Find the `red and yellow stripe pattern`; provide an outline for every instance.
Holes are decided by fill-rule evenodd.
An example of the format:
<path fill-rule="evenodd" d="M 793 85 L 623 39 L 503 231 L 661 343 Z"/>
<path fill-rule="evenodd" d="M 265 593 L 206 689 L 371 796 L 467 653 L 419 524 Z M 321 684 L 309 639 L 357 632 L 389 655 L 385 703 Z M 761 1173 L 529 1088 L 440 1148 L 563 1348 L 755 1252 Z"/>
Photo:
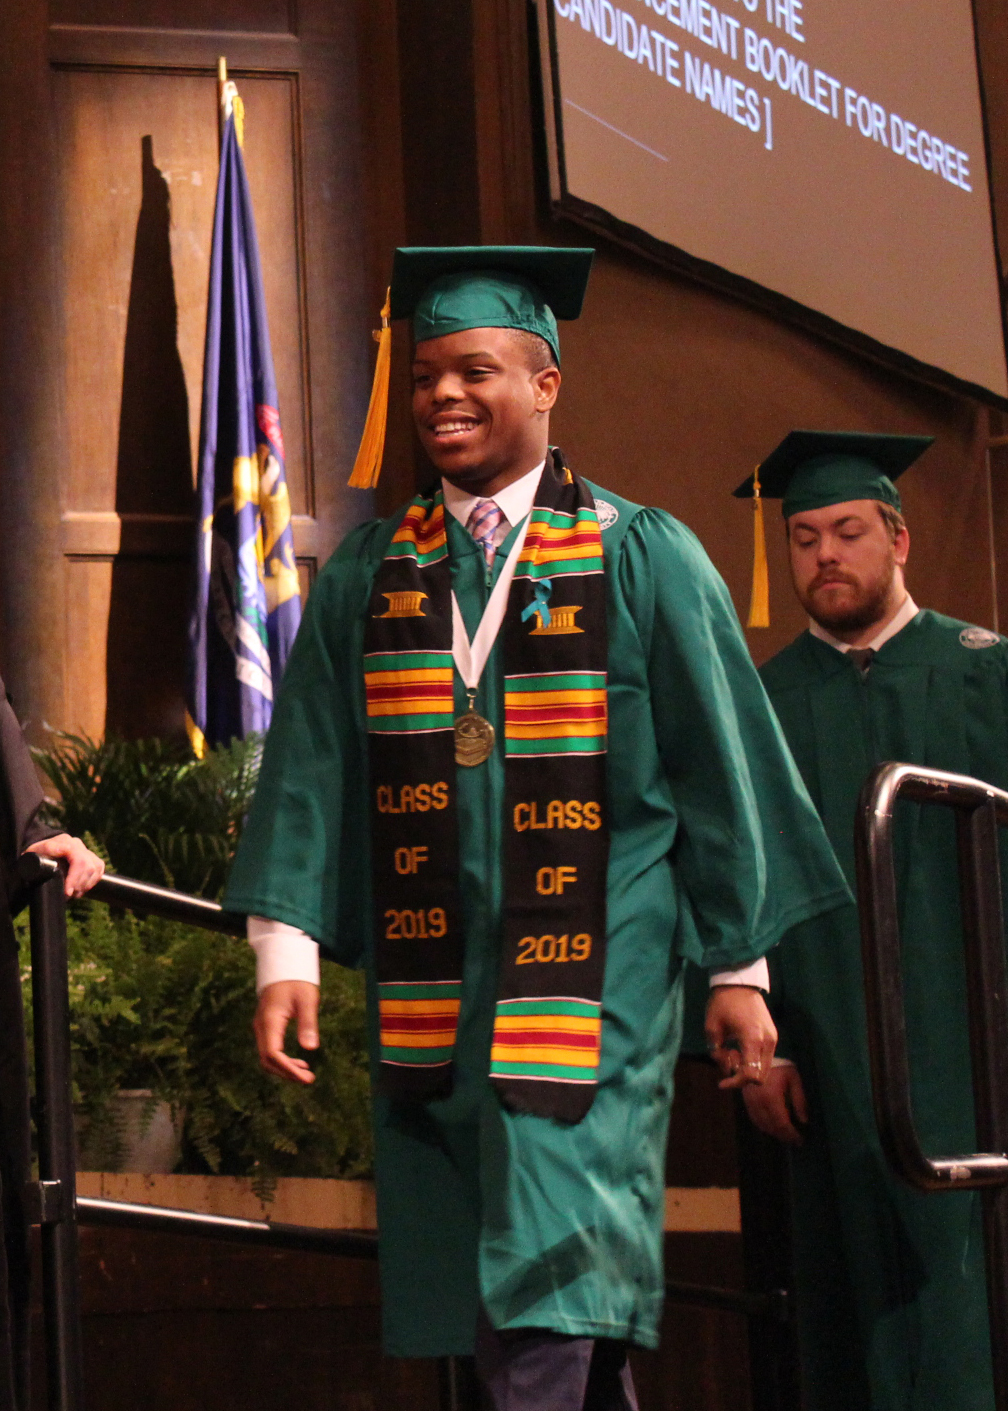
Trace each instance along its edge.
<path fill-rule="evenodd" d="M 507 755 L 599 754 L 605 751 L 607 735 L 607 703 L 606 674 L 602 672 L 566 672 L 507 676 L 505 683 L 505 746 Z"/>
<path fill-rule="evenodd" d="M 426 501 L 420 500 L 411 503 L 392 539 L 386 554 L 387 559 L 414 558 L 419 567 L 425 567 L 447 557 L 447 541 L 442 494 L 439 489 L 428 517 Z"/>
<path fill-rule="evenodd" d="M 368 731 L 374 733 L 408 733 L 452 728 L 454 713 L 452 656 L 450 652 L 390 652 L 366 654 L 364 660 L 364 670 Z"/>
<path fill-rule="evenodd" d="M 491 1054 L 491 1076 L 500 1078 L 546 1080 L 570 1083 L 594 1083 L 597 1079 L 601 1038 L 601 1007 L 600 1002 L 572 997 L 498 1000 Z"/>
<path fill-rule="evenodd" d="M 450 1062 L 455 1041 L 461 997 L 461 983 L 457 981 L 379 983 L 379 1018 L 382 1062 L 408 1066 L 435 1066 Z"/>
<path fill-rule="evenodd" d="M 576 515 L 535 506 L 532 513 L 523 548 L 516 566 L 515 577 L 551 577 L 569 574 L 601 573 L 603 569 L 603 554 L 600 530 L 595 510 L 584 507 L 579 509 Z"/>

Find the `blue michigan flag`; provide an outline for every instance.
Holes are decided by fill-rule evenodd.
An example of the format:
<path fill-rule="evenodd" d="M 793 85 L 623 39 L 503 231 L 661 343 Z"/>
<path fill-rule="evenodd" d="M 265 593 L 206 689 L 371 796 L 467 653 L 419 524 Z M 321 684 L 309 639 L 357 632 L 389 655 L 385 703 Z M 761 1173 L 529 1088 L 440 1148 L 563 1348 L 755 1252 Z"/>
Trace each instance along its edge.
<path fill-rule="evenodd" d="M 194 750 L 201 757 L 207 746 L 268 729 L 274 694 L 300 621 L 300 601 L 276 384 L 267 323 L 259 253 L 241 143 L 242 109 L 235 97 L 223 133 L 214 222 L 207 317 L 199 459 L 195 601 L 190 624 L 187 725 Z"/>

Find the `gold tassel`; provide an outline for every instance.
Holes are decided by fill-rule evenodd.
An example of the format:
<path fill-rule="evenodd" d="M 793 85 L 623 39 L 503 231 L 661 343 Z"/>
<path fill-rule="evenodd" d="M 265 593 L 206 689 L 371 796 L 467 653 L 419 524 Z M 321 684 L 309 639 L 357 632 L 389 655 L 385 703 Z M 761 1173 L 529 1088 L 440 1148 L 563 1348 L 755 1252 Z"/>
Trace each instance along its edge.
<path fill-rule="evenodd" d="M 747 627 L 752 628 L 769 628 L 769 596 L 768 573 L 763 508 L 757 467 L 754 476 L 753 496 L 754 510 L 754 556 L 751 601 Z"/>
<path fill-rule="evenodd" d="M 207 750 L 205 736 L 187 710 L 185 714 L 185 722 L 187 731 L 194 754 L 199 761 L 205 757 Z"/>
<path fill-rule="evenodd" d="M 233 100 L 233 113 L 235 125 L 235 132 L 239 148 L 243 149 L 244 143 L 244 118 L 245 112 L 244 103 L 236 91 Z"/>
<path fill-rule="evenodd" d="M 387 422 L 391 351 L 390 288 L 381 312 L 382 327 L 373 334 L 379 346 L 371 395 L 361 442 L 348 484 L 356 488 L 374 488 L 377 484 L 382 464 Z"/>

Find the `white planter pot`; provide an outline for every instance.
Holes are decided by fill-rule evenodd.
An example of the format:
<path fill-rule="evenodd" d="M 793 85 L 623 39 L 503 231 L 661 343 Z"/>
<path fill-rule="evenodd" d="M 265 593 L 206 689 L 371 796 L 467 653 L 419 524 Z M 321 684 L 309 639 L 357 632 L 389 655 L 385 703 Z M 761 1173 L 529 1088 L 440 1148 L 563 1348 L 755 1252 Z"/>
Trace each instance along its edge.
<path fill-rule="evenodd" d="M 116 1136 L 111 1141 L 108 1133 L 92 1133 L 86 1123 L 78 1123 L 78 1169 L 164 1174 L 172 1172 L 180 1159 L 183 1113 L 179 1111 L 173 1123 L 170 1105 L 162 1101 L 154 1102 L 151 1089 L 120 1090 L 112 1100 L 112 1118 Z"/>

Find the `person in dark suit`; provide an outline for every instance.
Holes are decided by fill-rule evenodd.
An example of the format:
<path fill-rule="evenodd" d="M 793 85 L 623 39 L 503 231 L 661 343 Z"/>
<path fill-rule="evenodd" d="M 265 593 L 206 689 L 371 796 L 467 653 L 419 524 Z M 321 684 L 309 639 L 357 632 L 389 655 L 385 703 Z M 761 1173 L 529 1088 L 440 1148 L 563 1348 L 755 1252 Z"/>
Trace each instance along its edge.
<path fill-rule="evenodd" d="M 85 894 L 104 873 L 104 863 L 80 841 L 39 821 L 44 798 L 23 733 L 0 680 L 0 888 L 0 1209 L 3 1218 L 0 1245 L 0 1411 L 28 1411 L 29 1228 L 23 1190 L 31 1175 L 30 1130 L 27 1060 L 20 980 L 20 958 L 12 920 L 28 899 L 16 867 L 19 857 L 27 850 L 59 862 L 65 871 L 65 891 L 68 898 Z"/>

